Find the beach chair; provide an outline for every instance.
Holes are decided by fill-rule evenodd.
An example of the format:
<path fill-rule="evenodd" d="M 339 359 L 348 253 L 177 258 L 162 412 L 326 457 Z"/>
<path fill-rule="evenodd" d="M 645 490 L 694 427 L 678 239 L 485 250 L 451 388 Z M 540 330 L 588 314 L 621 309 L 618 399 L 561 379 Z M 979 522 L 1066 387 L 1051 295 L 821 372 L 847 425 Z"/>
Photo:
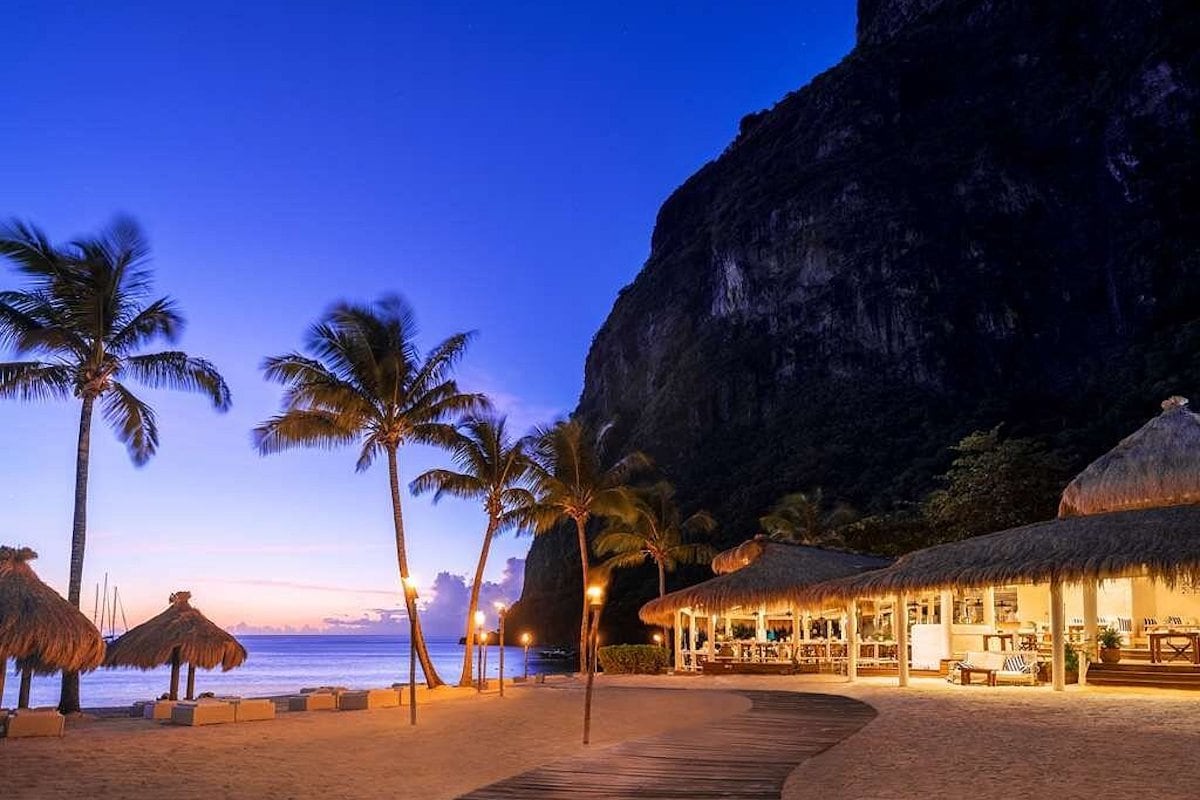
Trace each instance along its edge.
<path fill-rule="evenodd" d="M 64 735 L 65 721 L 63 715 L 53 708 L 38 708 L 32 709 L 15 709 L 7 718 L 7 723 L 5 727 L 5 736 L 10 739 L 36 737 L 60 737 Z"/>
<path fill-rule="evenodd" d="M 206 699 L 197 701 L 179 701 L 172 710 L 171 723 L 176 725 L 197 726 L 216 724 L 231 723 L 236 721 L 236 710 L 234 704 L 221 700 Z"/>

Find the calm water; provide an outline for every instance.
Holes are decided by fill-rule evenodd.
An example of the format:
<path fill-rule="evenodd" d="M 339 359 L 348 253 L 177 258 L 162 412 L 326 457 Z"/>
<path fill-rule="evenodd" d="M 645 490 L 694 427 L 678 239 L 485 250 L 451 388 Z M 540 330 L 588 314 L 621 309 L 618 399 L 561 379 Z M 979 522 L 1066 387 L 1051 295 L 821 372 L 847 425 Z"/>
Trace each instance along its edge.
<path fill-rule="evenodd" d="M 409 659 L 407 639 L 384 636 L 244 636 L 239 639 L 248 650 L 248 660 L 239 668 L 228 673 L 197 671 L 196 691 L 249 696 L 293 693 L 306 686 L 337 685 L 360 688 L 388 686 L 395 682 L 407 682 Z M 82 676 L 82 703 L 84 707 L 120 706 L 162 695 L 169 687 L 170 670 L 166 667 L 146 672 L 131 669 L 101 670 Z M 463 647 L 453 640 L 429 641 L 430 654 L 443 681 L 456 682 L 460 673 Z M 58 699 L 59 681 L 58 676 L 33 679 L 31 705 L 55 705 Z M 530 648 L 530 673 L 570 671 L 573 661 L 547 661 L 539 658 L 537 648 Z M 524 664 L 521 647 L 505 647 L 505 676 L 520 675 Z M 10 673 L 0 707 L 15 705 L 19 680 Z M 498 673 L 498 650 L 493 644 L 488 653 L 487 673 L 494 678 Z M 185 686 L 186 667 L 181 676 L 181 697 Z M 418 662 L 418 680 L 423 680 Z"/>

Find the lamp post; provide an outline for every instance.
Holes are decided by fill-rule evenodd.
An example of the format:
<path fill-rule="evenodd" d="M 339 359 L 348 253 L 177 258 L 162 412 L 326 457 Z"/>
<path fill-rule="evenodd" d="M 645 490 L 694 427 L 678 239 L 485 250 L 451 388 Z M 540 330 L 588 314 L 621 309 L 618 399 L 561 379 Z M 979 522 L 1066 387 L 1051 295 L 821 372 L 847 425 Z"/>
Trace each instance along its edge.
<path fill-rule="evenodd" d="M 505 637 L 504 631 L 505 625 L 505 619 L 507 608 L 505 604 L 501 602 L 495 602 L 495 606 L 497 610 L 499 623 L 499 639 L 498 643 L 499 657 L 499 675 L 498 680 L 500 697 L 504 697 L 504 671 Z"/>
<path fill-rule="evenodd" d="M 415 637 L 416 633 L 416 618 L 410 615 L 410 638 L 409 647 L 410 651 L 409 688 L 410 724 L 415 726 L 417 721 L 415 676 L 416 677 Z M 414 608 L 418 595 L 416 584 L 411 577 L 404 577 L 403 583 L 406 594 L 411 601 L 410 606 Z"/>
<path fill-rule="evenodd" d="M 475 638 L 476 640 L 475 644 L 478 649 L 478 674 L 476 682 L 477 692 L 482 692 L 483 688 L 483 641 L 485 618 L 484 612 L 480 610 L 475 612 L 474 619 L 476 630 Z"/>
<path fill-rule="evenodd" d="M 531 642 L 531 634 L 527 632 L 524 632 L 521 637 L 524 653 L 524 679 L 527 683 L 529 674 L 528 670 L 529 650 Z"/>
<path fill-rule="evenodd" d="M 603 591 L 602 587 L 594 585 L 588 588 L 587 592 L 590 621 L 590 634 L 588 638 L 588 647 L 590 652 L 586 654 L 587 672 L 585 695 L 583 738 L 583 745 L 589 744 L 590 734 L 591 712 L 593 686 L 596 669 L 599 612 L 603 602 Z"/>

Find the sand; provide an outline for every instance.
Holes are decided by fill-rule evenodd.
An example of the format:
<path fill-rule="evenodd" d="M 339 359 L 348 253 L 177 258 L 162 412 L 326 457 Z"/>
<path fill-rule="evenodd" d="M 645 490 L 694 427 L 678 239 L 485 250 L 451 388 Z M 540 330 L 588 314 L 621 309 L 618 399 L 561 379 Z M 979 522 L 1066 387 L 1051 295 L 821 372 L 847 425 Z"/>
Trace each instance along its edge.
<path fill-rule="evenodd" d="M 418 727 L 408 726 L 408 708 L 353 712 L 281 713 L 275 720 L 186 729 L 133 719 L 101 720 L 75 725 L 62 740 L 0 740 L 0 796 L 5 800 L 67 798 L 289 798 L 410 798 L 424 800 L 450 797 L 550 761 L 581 753 L 582 691 L 574 682 L 507 690 L 503 700 L 493 694 L 437 702 L 421 708 Z M 643 690 L 607 690 L 601 685 L 595 697 L 592 749 L 659 732 L 681 725 L 696 725 L 746 709 L 749 701 L 733 695 Z"/>
<path fill-rule="evenodd" d="M 902 691 L 885 679 L 866 679 L 852 686 L 828 677 L 610 677 L 598 680 L 593 749 L 736 713 L 749 706 L 744 698 L 719 692 L 663 691 L 659 689 L 769 688 L 845 694 L 873 705 L 880 715 L 857 734 L 799 766 L 785 785 L 784 800 L 859 798 L 1092 798 L 1110 794 L 1178 799 L 1200 797 L 1200 693 L 1088 688 L 1057 694 L 1044 687 L 960 687 L 927 678 Z M 196 729 L 172 728 L 136 720 L 100 721 L 75 727 L 64 740 L 0 741 L 0 780 L 3 798 L 105 797 L 238 798 L 447 798 L 532 767 L 580 753 L 581 690 L 575 683 L 513 689 L 503 701 L 493 695 L 427 705 L 416 730 L 407 726 L 407 710 L 282 715 L 275 721 Z"/>

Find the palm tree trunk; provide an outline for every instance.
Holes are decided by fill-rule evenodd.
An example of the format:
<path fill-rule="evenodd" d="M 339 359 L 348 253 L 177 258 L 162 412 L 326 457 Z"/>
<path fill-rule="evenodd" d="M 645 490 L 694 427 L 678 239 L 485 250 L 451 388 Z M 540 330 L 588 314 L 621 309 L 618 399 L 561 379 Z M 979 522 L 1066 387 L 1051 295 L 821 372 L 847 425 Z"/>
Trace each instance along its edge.
<path fill-rule="evenodd" d="M 180 670 L 181 666 L 180 653 L 180 647 L 173 648 L 171 659 L 171 669 L 169 693 L 168 699 L 174 701 L 178 699 L 178 694 L 180 679 Z"/>
<path fill-rule="evenodd" d="M 78 434 L 73 524 L 68 591 L 68 602 L 79 608 L 81 600 L 81 589 L 86 538 L 86 518 L 88 473 L 90 453 L 90 435 L 95 397 L 85 393 L 82 404 Z M 75 672 L 64 672 L 62 676 L 59 711 L 65 714 L 80 711 L 80 698 L 79 675 Z"/>
<path fill-rule="evenodd" d="M 474 636 L 474 618 L 478 605 L 482 582 L 491 544 L 499 521 L 493 516 L 489 515 L 489 519 L 472 587 L 466 619 L 466 630 L 463 666 L 459 686 L 468 687 L 473 685 L 472 673 L 473 669 L 473 651 L 472 644 Z"/>
<path fill-rule="evenodd" d="M 674 634 L 671 628 L 665 626 L 661 627 L 663 639 L 662 645 L 667 648 L 668 654 L 669 663 L 673 657 L 674 649 L 671 636 Z M 665 564 L 661 561 L 656 561 L 658 570 L 659 586 L 659 598 L 663 597 L 666 593 L 665 574 Z"/>
<path fill-rule="evenodd" d="M 32 674 L 32 666 L 27 666 L 22 669 L 21 673 L 17 708 L 22 709 L 27 709 L 29 705 Z"/>
<path fill-rule="evenodd" d="M 586 534 L 586 517 L 575 517 L 581 559 L 582 591 L 583 604 L 582 609 L 579 655 L 580 661 L 580 673 L 586 673 L 588 668 L 588 661 L 587 657 L 589 634 L 588 624 L 589 610 L 588 584 L 589 578 L 589 549 Z"/>
<path fill-rule="evenodd" d="M 389 448 L 387 452 L 398 564 L 402 581 L 409 577 L 402 513 L 397 452 L 395 448 Z M 430 659 L 417 613 L 416 598 L 402 585 L 402 593 L 405 599 L 407 613 L 411 621 L 412 640 L 409 645 L 415 650 L 430 689 L 443 684 Z"/>

